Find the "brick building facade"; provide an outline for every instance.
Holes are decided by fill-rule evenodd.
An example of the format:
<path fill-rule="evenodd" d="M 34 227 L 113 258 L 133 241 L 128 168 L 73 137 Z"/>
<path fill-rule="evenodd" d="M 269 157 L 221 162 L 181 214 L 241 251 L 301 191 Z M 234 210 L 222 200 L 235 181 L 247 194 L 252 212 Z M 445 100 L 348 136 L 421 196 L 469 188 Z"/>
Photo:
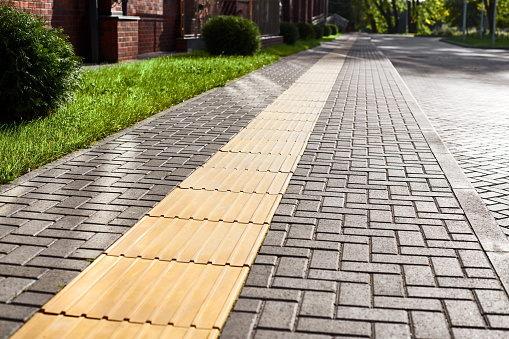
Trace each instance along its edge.
<path fill-rule="evenodd" d="M 19 1 L 11 1 L 15 7 L 40 15 L 53 27 L 62 27 L 73 45 L 77 54 L 89 61 L 93 61 L 94 40 L 93 35 L 93 17 L 92 12 L 95 8 L 97 19 L 97 41 L 95 42 L 99 49 L 99 60 L 112 62 L 136 59 L 141 54 L 162 51 L 172 51 L 176 49 L 176 41 L 179 36 L 180 0 L 131 0 L 127 2 L 127 16 L 122 15 L 122 0 L 35 0 Z"/>
<path fill-rule="evenodd" d="M 42 16 L 52 27 L 62 27 L 74 47 L 77 54 L 84 57 L 86 61 L 103 61 L 114 62 L 135 59 L 141 54 L 163 51 L 174 51 L 178 48 L 187 49 L 190 45 L 181 41 L 198 37 L 200 28 L 209 17 L 219 14 L 232 14 L 245 17 L 252 20 L 258 24 L 262 33 L 267 36 L 279 35 L 279 19 L 294 22 L 304 21 L 308 22 L 319 21 L 326 15 L 328 0 L 251 0 L 247 1 L 235 0 L 10 0 L 19 10 L 26 10 Z M 281 38 L 261 40 L 266 44 L 283 41 Z"/>

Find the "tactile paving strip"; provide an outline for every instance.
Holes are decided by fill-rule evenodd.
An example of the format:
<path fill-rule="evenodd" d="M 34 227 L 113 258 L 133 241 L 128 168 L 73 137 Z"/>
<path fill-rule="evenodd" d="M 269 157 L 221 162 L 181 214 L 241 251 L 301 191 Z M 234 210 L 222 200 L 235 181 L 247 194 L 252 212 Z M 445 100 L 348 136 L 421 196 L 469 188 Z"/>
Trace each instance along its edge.
<path fill-rule="evenodd" d="M 179 185 L 180 188 L 189 188 L 203 190 L 217 190 L 223 192 L 229 191 L 236 192 L 266 194 L 281 194 L 285 192 L 292 175 L 291 173 L 287 173 L 250 170 L 232 170 L 226 171 L 221 168 L 200 168 L 194 174 Z"/>
<path fill-rule="evenodd" d="M 172 192 L 147 214 L 150 216 L 157 217 L 219 221 L 247 223 L 265 224 L 269 223 L 281 199 L 281 195 L 226 192 L 175 188 Z"/>
<path fill-rule="evenodd" d="M 293 173 L 297 166 L 300 156 L 301 155 L 289 155 L 285 157 L 274 155 L 244 153 L 218 152 L 210 158 L 208 162 L 203 165 L 203 168 L 211 169 L 212 168 L 221 168 L 226 170 L 230 170 L 234 169 L 239 170 L 253 170 L 257 171 L 270 172 Z"/>
<path fill-rule="evenodd" d="M 227 265 L 239 267 L 248 266 L 252 262 L 268 228 L 267 224 L 262 225 L 175 219 L 145 217 L 132 228 L 116 243 L 105 252 L 109 255 L 134 258 L 155 259 L 171 261 L 202 263 L 201 264 Z"/>
<path fill-rule="evenodd" d="M 248 267 L 235 267 L 216 265 L 206 265 L 121 257 L 103 255 L 96 260 L 93 266 L 72 283 L 42 308 L 44 313 L 63 314 L 70 316 L 119 321 L 128 321 L 134 323 L 149 323 L 157 325 L 171 325 L 179 327 L 192 327 L 209 329 L 219 328 L 226 319 L 229 309 L 224 309 L 224 305 L 232 305 L 236 297 L 236 289 L 242 285 L 248 271 Z"/>
<path fill-rule="evenodd" d="M 350 38 L 334 53 L 327 54 L 214 156 L 174 190 L 90 266 L 51 300 L 15 334 L 13 338 L 86 338 L 90 337 L 123 338 L 216 338 L 241 288 L 278 205 L 308 141 L 311 132 L 342 66 L 344 58 L 355 39 Z"/>

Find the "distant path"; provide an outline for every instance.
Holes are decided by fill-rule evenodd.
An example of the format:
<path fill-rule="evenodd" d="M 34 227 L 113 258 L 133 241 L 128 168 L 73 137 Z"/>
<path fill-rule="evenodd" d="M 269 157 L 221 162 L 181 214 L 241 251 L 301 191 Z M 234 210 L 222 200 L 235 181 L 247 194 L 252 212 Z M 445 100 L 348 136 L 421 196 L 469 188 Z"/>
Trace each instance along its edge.
<path fill-rule="evenodd" d="M 477 190 L 505 233 L 509 236 L 509 50 L 488 50 L 464 48 L 441 42 L 436 38 L 419 38 L 395 36 L 372 36 L 372 40 L 392 62 L 429 118 L 443 140 Z"/>

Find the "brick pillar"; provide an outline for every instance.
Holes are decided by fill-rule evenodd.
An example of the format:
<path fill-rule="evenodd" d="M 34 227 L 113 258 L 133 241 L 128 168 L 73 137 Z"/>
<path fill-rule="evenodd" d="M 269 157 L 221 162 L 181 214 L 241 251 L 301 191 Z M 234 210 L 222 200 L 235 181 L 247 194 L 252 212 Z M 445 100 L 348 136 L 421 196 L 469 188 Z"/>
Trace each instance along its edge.
<path fill-rule="evenodd" d="M 138 25 L 139 17 L 129 16 L 101 16 L 99 19 L 99 37 L 100 53 L 102 61 L 113 62 L 117 62 L 137 59 L 138 53 Z"/>

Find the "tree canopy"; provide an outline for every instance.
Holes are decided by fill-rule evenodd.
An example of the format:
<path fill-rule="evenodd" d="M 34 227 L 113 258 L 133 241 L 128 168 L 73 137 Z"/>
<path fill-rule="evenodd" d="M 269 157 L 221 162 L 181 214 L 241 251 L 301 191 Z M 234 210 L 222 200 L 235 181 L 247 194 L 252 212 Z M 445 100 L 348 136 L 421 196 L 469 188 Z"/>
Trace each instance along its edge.
<path fill-rule="evenodd" d="M 461 30 L 463 22 L 463 12 L 464 0 L 341 0 L 329 0 L 329 12 L 338 14 L 349 20 L 352 29 L 378 33 L 421 33 L 421 28 L 424 34 L 434 33 L 439 34 L 441 29 L 447 28 Z M 493 24 L 493 11 L 495 0 L 467 0 L 467 27 L 480 29 L 481 17 L 481 11 L 484 3 L 484 17 L 483 21 L 484 31 L 491 31 Z M 509 0 L 497 0 L 497 29 L 509 28 Z"/>

